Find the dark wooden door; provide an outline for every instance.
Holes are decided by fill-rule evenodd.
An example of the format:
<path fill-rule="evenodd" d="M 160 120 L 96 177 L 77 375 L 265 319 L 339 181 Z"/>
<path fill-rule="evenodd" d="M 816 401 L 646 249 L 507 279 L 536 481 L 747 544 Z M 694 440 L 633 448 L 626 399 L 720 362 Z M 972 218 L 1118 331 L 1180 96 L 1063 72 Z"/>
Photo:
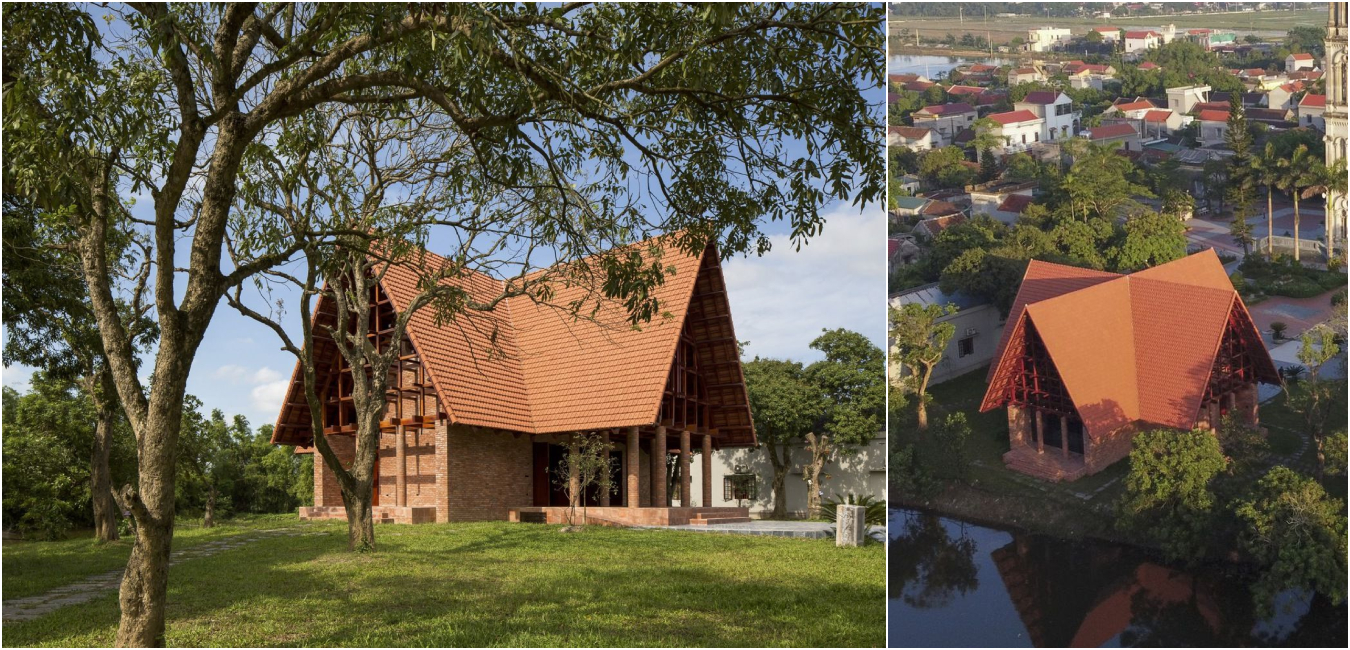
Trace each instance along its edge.
<path fill-rule="evenodd" d="M 536 442 L 533 446 L 533 496 L 532 501 L 534 506 L 550 506 L 550 463 L 549 444 Z"/>

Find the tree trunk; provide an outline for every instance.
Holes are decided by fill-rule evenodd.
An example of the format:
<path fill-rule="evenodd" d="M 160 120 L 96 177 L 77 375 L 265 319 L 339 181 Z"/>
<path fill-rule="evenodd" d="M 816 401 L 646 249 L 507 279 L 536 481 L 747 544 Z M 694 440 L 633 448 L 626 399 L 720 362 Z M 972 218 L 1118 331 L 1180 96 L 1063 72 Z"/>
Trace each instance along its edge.
<path fill-rule="evenodd" d="M 349 551 L 367 552 L 375 550 L 374 526 L 371 491 L 370 486 L 366 485 L 364 490 L 359 487 L 350 493 L 343 491 L 343 498 L 349 526 Z"/>
<path fill-rule="evenodd" d="M 1273 243 L 1273 187 L 1267 186 L 1268 212 L 1268 227 L 1267 248 L 1268 258 L 1273 260 L 1274 256 Z"/>
<path fill-rule="evenodd" d="M 203 528 L 214 528 L 214 511 L 217 495 L 217 491 L 213 483 L 209 488 L 208 497 L 206 503 L 203 524 Z"/>
<path fill-rule="evenodd" d="M 100 543 L 115 541 L 119 538 L 117 527 L 117 507 L 112 490 L 112 479 L 109 461 L 111 451 L 113 430 L 116 419 L 116 404 L 113 400 L 113 389 L 100 395 L 91 390 L 98 412 L 98 420 L 95 427 L 92 449 L 90 470 L 91 492 L 96 541 Z M 106 369 L 101 375 L 107 377 L 105 383 L 111 383 L 111 378 Z"/>
<path fill-rule="evenodd" d="M 136 520 L 136 537 L 119 590 L 120 617 L 115 643 L 119 647 L 161 647 L 165 644 L 164 633 L 168 571 L 175 520 L 175 463 L 187 367 L 169 346 L 163 346 L 157 364 L 156 383 L 152 388 L 150 405 L 138 441 L 140 455 L 138 489 L 127 486 L 122 489 L 122 502 Z"/>
<path fill-rule="evenodd" d="M 1300 261 L 1299 230 L 1300 221 L 1298 188 L 1294 188 L 1293 194 L 1294 212 L 1293 234 L 1294 244 L 1294 258 L 1296 262 Z"/>
<path fill-rule="evenodd" d="M 773 496 L 773 509 L 770 516 L 775 519 L 783 519 L 787 518 L 786 507 L 786 477 L 788 473 L 788 462 L 778 457 L 778 446 L 770 436 L 765 444 L 765 449 L 770 459 L 773 470 L 772 486 Z M 785 455 L 790 452 L 785 451 Z"/>
<path fill-rule="evenodd" d="M 919 431 L 926 431 L 928 427 L 928 416 L 927 409 L 926 388 L 930 380 L 932 371 L 930 367 L 925 369 L 916 393 L 916 404 L 917 426 Z"/>

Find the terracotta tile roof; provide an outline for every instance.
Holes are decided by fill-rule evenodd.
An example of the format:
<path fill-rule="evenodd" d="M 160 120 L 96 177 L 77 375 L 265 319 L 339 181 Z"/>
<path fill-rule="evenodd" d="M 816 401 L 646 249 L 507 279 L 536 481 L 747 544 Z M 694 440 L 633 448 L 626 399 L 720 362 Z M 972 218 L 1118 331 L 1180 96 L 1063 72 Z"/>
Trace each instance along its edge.
<path fill-rule="evenodd" d="M 1041 105 L 1047 105 L 1054 104 L 1059 97 L 1060 93 L 1053 91 L 1034 91 L 1027 94 L 1025 98 L 1018 103 L 1027 103 Z"/>
<path fill-rule="evenodd" d="M 1101 32 L 1116 32 L 1120 31 L 1117 27 L 1103 26 L 1097 26 L 1099 27 L 1094 27 L 1092 31 Z"/>
<path fill-rule="evenodd" d="M 1326 101 L 1326 96 L 1323 94 L 1315 94 L 1309 93 L 1303 97 L 1299 104 L 1300 107 L 1306 106 L 1311 107 L 1325 107 Z"/>
<path fill-rule="evenodd" d="M 1254 121 L 1271 122 L 1282 122 L 1287 121 L 1292 112 L 1287 109 L 1279 109 L 1251 108 L 1246 111 L 1247 118 Z"/>
<path fill-rule="evenodd" d="M 1145 39 L 1151 36 L 1152 37 L 1156 38 L 1160 36 L 1159 34 L 1151 30 L 1147 30 L 1143 31 L 1127 31 L 1125 34 L 1125 38 L 1130 39 Z"/>
<path fill-rule="evenodd" d="M 1144 119 L 1146 122 L 1155 123 L 1165 123 L 1172 117 L 1172 111 L 1168 110 L 1150 110 L 1145 114 Z"/>
<path fill-rule="evenodd" d="M 924 206 L 921 212 L 924 214 L 940 217 L 952 216 L 960 213 L 960 209 L 952 203 L 941 200 L 933 200 Z"/>
<path fill-rule="evenodd" d="M 903 83 L 902 88 L 907 91 L 922 92 L 936 85 L 934 82 L 915 81 Z"/>
<path fill-rule="evenodd" d="M 1229 117 L 1229 112 L 1227 111 L 1204 109 L 1205 110 L 1200 110 L 1197 117 L 1202 121 L 1221 122 L 1226 122 Z"/>
<path fill-rule="evenodd" d="M 1253 350 L 1258 379 L 1273 384 L 1280 379 L 1255 327 L 1212 249 L 1127 276 L 1031 261 L 998 349 L 998 361 L 988 372 L 992 383 L 1000 366 L 1011 361 L 1003 357 L 1013 332 L 1024 332 L 1030 323 L 1042 340 L 1090 437 L 1098 438 L 1134 421 L 1188 430 L 1195 425 L 1221 340 L 1231 315 L 1247 330 L 1243 335 Z M 1002 387 L 991 383 L 980 410 L 986 411 L 1002 406 Z"/>
<path fill-rule="evenodd" d="M 1131 125 L 1122 123 L 1118 123 L 1089 128 L 1090 139 L 1095 140 L 1124 137 L 1136 135 L 1138 134 Z"/>
<path fill-rule="evenodd" d="M 922 230 L 930 238 L 936 238 L 940 233 L 953 226 L 964 222 L 967 218 L 962 214 L 945 214 L 947 215 L 930 217 L 922 220 L 915 227 L 916 230 Z M 941 203 L 955 210 L 955 207 L 948 203 L 938 201 L 934 203 Z"/>
<path fill-rule="evenodd" d="M 1253 68 L 1241 70 L 1241 74 L 1249 76 L 1263 76 L 1266 74 L 1266 70 L 1262 68 Z"/>
<path fill-rule="evenodd" d="M 975 109 L 968 103 L 959 102 L 957 103 L 943 104 L 924 107 L 915 113 L 935 115 L 951 115 L 975 112 Z"/>
<path fill-rule="evenodd" d="M 1148 70 L 1156 69 L 1160 67 L 1157 63 L 1151 62 L 1145 62 L 1139 65 L 1139 69 Z"/>
<path fill-rule="evenodd" d="M 991 90 L 982 93 L 975 98 L 975 103 L 980 106 L 985 106 L 995 104 L 1008 96 L 1006 91 Z"/>
<path fill-rule="evenodd" d="M 995 70 L 998 68 L 995 66 L 984 64 L 973 64 L 970 68 L 970 72 L 985 72 Z"/>
<path fill-rule="evenodd" d="M 1297 53 L 1290 55 L 1294 60 L 1299 61 L 1310 61 L 1314 58 L 1312 54 L 1308 53 Z"/>
<path fill-rule="evenodd" d="M 710 246 L 702 255 L 685 255 L 670 237 L 632 246 L 647 264 L 664 263 L 670 271 L 663 284 L 653 290 L 663 313 L 637 329 L 627 322 L 627 310 L 617 301 L 602 298 L 594 315 L 577 319 L 556 306 L 588 298 L 587 283 L 555 281 L 549 305 L 540 305 L 528 296 L 509 298 L 491 312 L 465 312 L 449 325 L 437 324 L 434 309 L 420 309 L 410 320 L 407 336 L 423 362 L 451 423 L 537 434 L 651 425 L 656 422 L 679 335 L 688 315 L 692 314 L 691 327 L 701 356 L 723 363 L 718 384 L 731 384 L 733 389 L 710 397 L 719 446 L 755 444 L 725 291 L 716 250 Z M 397 311 L 404 309 L 418 293 L 419 271 L 410 264 L 390 267 L 381 284 Z M 297 391 L 283 406 L 273 443 L 296 444 L 309 439 L 307 413 L 288 413 L 292 402 L 303 402 Z M 503 281 L 476 273 L 444 282 L 463 287 L 472 298 L 486 300 L 501 294 Z M 421 261 L 423 268 L 438 268 L 445 260 L 428 252 Z M 546 272 L 565 279 L 567 269 L 556 267 L 529 276 L 536 279 Z M 293 393 L 299 380 L 298 363 L 290 387 Z M 281 435 L 282 426 L 301 432 Z"/>
<path fill-rule="evenodd" d="M 1007 125 L 1031 121 L 1039 119 L 1035 114 L 1026 109 L 994 114 L 988 116 L 988 118 L 1001 125 Z"/>
<path fill-rule="evenodd" d="M 890 126 L 888 129 L 888 134 L 894 134 L 907 139 L 920 139 L 931 135 L 932 131 L 926 128 L 903 126 Z"/>
<path fill-rule="evenodd" d="M 977 95 L 985 91 L 984 89 L 977 86 L 958 85 L 960 84 L 949 87 L 946 91 L 950 95 Z"/>
<path fill-rule="evenodd" d="M 901 84 L 918 80 L 920 76 L 916 73 L 897 73 L 897 74 L 888 74 L 888 80 L 894 83 Z"/>
<path fill-rule="evenodd" d="M 1022 67 L 1014 69 L 1014 73 L 1018 75 L 1035 74 L 1039 71 L 1034 67 Z"/>
<path fill-rule="evenodd" d="M 997 209 L 1001 212 L 1022 213 L 1027 207 L 1033 203 L 1033 197 L 1021 194 L 1010 194 L 1001 202 Z"/>
<path fill-rule="evenodd" d="M 1126 103 L 1116 104 L 1113 106 L 1119 111 L 1124 112 L 1138 110 L 1153 109 L 1157 108 L 1152 102 L 1145 99 Z"/>

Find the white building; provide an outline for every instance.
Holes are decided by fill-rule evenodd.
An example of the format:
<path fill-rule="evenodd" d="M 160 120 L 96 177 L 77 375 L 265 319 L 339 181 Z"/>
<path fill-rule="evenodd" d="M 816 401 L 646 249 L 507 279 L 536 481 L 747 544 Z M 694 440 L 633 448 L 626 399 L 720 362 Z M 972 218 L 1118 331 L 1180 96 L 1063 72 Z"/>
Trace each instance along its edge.
<path fill-rule="evenodd" d="M 1101 26 L 1095 27 L 1090 31 L 1100 34 L 1104 42 L 1110 43 L 1114 43 L 1119 40 L 1121 31 L 1118 27 Z"/>
<path fill-rule="evenodd" d="M 1014 104 L 1014 110 L 1028 110 L 1043 120 L 1042 130 L 1040 140 L 1050 142 L 1073 137 L 1080 114 L 1073 111 L 1072 100 L 1066 93 L 1054 91 L 1035 91 L 1030 93 L 1022 100 Z"/>
<path fill-rule="evenodd" d="M 1167 103 L 1167 109 L 1179 114 L 1189 114 L 1196 104 L 1208 101 L 1208 95 L 1211 90 L 1210 86 L 1204 85 L 1202 86 L 1187 86 L 1170 88 L 1166 89 Z"/>
<path fill-rule="evenodd" d="M 915 127 L 930 129 L 934 132 L 934 146 L 940 147 L 949 145 L 956 134 L 972 126 L 978 117 L 977 110 L 967 103 L 952 103 L 925 107 L 911 114 L 911 118 Z"/>
<path fill-rule="evenodd" d="M 765 448 L 722 449 L 713 453 L 712 463 L 713 507 L 748 507 L 752 517 L 765 517 L 773 510 L 773 468 Z M 881 501 L 886 496 L 886 440 L 884 431 L 879 431 L 869 443 L 852 454 L 836 453 L 825 465 L 818 488 L 825 500 L 839 495 L 871 496 Z M 790 446 L 791 467 L 785 486 L 788 515 L 792 517 L 805 517 L 808 487 L 802 476 L 801 468 L 809 462 L 810 455 L 801 442 Z M 692 486 L 702 485 L 702 462 L 690 462 Z"/>
<path fill-rule="evenodd" d="M 1196 118 L 1200 122 L 1199 141 L 1200 146 L 1207 146 L 1224 143 L 1227 131 L 1227 122 L 1229 115 L 1228 111 L 1210 110 L 1201 110 Z"/>
<path fill-rule="evenodd" d="M 1315 68 L 1315 63 L 1313 55 L 1309 53 L 1295 53 L 1287 56 L 1285 60 L 1285 72 L 1293 72 L 1301 70 L 1311 70 Z"/>
<path fill-rule="evenodd" d="M 937 384 L 988 365 L 992 360 L 1004 326 L 1002 317 L 997 307 L 986 301 L 961 294 L 945 294 L 935 282 L 894 294 L 889 297 L 889 305 L 898 309 L 907 304 L 956 306 L 956 313 L 944 316 L 938 321 L 953 324 L 955 332 L 944 351 L 942 359 L 935 370 L 930 385 Z M 895 360 L 893 340 L 887 345 L 891 349 L 889 375 L 893 384 L 908 372 Z"/>
<path fill-rule="evenodd" d="M 1072 39 L 1072 31 L 1066 28 L 1043 27 L 1035 29 L 1028 30 L 1028 35 L 1026 40 L 1025 49 L 1030 52 L 1043 52 L 1055 50 L 1069 43 Z"/>
<path fill-rule="evenodd" d="M 1151 101 L 1141 97 L 1137 97 L 1131 101 L 1119 101 L 1106 109 L 1102 115 L 1114 115 L 1118 114 L 1123 117 L 1135 120 L 1142 120 L 1151 111 L 1158 109 Z"/>
<path fill-rule="evenodd" d="M 1034 180 L 1025 182 L 1000 182 L 969 186 L 970 215 L 985 214 L 1005 223 L 1010 224 L 1015 223 L 1039 187 L 1039 182 Z M 1018 197 L 1010 201 L 1010 197 Z"/>
<path fill-rule="evenodd" d="M 1013 86 L 1023 83 L 1031 83 L 1045 81 L 1046 77 L 1039 67 L 1032 66 L 1030 67 L 1020 67 L 1011 69 L 1008 74 L 1008 85 Z"/>
<path fill-rule="evenodd" d="M 1009 154 L 1024 151 L 1031 145 L 1041 141 L 1041 137 L 1046 121 L 1030 110 L 1023 109 L 1008 112 L 993 114 L 987 117 L 999 126 L 989 131 L 1003 139 L 1004 145 L 995 152 L 1001 154 Z"/>
<path fill-rule="evenodd" d="M 1144 52 L 1156 48 L 1162 44 L 1162 35 L 1152 30 L 1145 30 L 1143 31 L 1127 31 L 1124 35 L 1124 53 L 1132 58 L 1136 58 Z"/>
<path fill-rule="evenodd" d="M 887 146 L 906 148 L 917 152 L 931 150 L 934 146 L 933 131 L 927 128 L 902 126 L 890 126 L 887 130 Z"/>

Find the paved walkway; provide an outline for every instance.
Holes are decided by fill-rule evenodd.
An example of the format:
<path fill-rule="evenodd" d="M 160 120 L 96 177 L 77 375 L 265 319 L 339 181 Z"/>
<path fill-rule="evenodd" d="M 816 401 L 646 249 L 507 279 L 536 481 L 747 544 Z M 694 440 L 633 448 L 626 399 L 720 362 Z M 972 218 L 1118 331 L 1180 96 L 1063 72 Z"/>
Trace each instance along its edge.
<path fill-rule="evenodd" d="M 834 524 L 825 522 L 767 520 L 753 520 L 745 523 L 705 525 L 646 526 L 642 528 L 658 528 L 670 530 L 683 530 L 699 532 L 785 537 L 827 539 L 834 537 Z M 884 536 L 884 528 L 874 526 L 869 531 L 869 535 L 880 541 Z"/>
<path fill-rule="evenodd" d="M 83 603 L 105 595 L 119 588 L 124 568 L 87 577 L 77 582 L 59 587 L 42 594 L 2 602 L 4 623 L 32 620 L 66 606 Z M 170 567 L 185 560 L 211 556 L 220 552 L 237 548 L 262 539 L 303 534 L 305 531 L 297 529 L 272 529 L 234 535 L 214 541 L 192 546 L 171 554 Z"/>

